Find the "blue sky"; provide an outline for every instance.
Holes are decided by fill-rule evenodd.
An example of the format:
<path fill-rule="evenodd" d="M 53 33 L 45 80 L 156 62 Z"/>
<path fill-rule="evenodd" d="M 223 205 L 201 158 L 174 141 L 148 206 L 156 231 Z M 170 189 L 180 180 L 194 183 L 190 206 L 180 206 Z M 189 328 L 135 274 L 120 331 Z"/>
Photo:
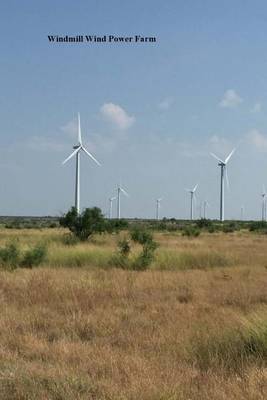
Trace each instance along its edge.
<path fill-rule="evenodd" d="M 48 1 L 42 2 L 13 0 L 0 5 L 0 48 L 1 52 L 0 75 L 1 82 L 0 99 L 0 215 L 56 215 L 67 210 L 73 204 L 74 190 L 74 159 L 62 167 L 61 162 L 67 157 L 75 143 L 77 112 L 81 113 L 82 136 L 88 148 L 102 163 L 101 169 L 83 156 L 81 168 L 81 207 L 97 205 L 106 213 L 109 197 L 115 194 L 115 187 L 120 180 L 131 197 L 122 199 L 122 215 L 132 217 L 153 217 L 155 213 L 155 199 L 163 196 L 161 216 L 184 218 L 189 217 L 189 197 L 185 189 L 199 183 L 197 205 L 206 198 L 210 202 L 209 217 L 218 217 L 219 203 L 219 169 L 209 151 L 225 158 L 234 146 L 239 147 L 229 163 L 230 191 L 226 192 L 226 218 L 240 218 L 240 205 L 244 205 L 246 218 L 260 218 L 262 184 L 267 184 L 267 5 L 265 1 L 158 1 Z M 131 44 L 50 44 L 46 35 L 79 35 L 77 34 L 131 36 L 137 34 L 157 37 L 157 43 Z"/>

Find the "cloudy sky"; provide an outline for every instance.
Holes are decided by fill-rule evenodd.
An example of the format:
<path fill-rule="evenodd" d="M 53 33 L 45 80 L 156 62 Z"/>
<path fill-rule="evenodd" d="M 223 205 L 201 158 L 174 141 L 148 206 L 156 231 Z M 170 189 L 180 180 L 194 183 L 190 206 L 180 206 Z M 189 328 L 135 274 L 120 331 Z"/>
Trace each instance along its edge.
<path fill-rule="evenodd" d="M 236 152 L 229 163 L 230 190 L 226 192 L 226 218 L 239 218 L 242 204 L 247 218 L 260 218 L 262 185 L 267 182 L 267 1 L 223 0 L 185 0 L 147 1 L 92 0 L 62 1 L 11 0 L 0 5 L 0 48 L 1 52 L 0 73 L 0 215 L 57 215 L 67 210 L 74 203 L 74 158 L 62 167 L 62 162 L 71 152 L 77 136 L 77 111 L 81 113 L 81 124 L 83 139 L 88 148 L 101 163 L 100 168 L 83 154 L 81 162 L 81 207 L 100 206 L 105 213 L 108 207 L 108 198 L 115 195 L 115 187 L 120 181 L 131 197 L 122 199 L 122 217 L 155 217 L 155 198 L 162 197 L 162 216 L 184 218 L 189 217 L 189 194 L 184 190 L 198 183 L 196 212 L 199 216 L 199 204 L 206 199 L 210 202 L 209 217 L 219 217 L 219 167 L 209 153 L 213 152 L 224 159 L 235 146 Z M 50 44 L 46 35 L 75 35 L 156 36 L 157 43 L 108 43 Z"/>

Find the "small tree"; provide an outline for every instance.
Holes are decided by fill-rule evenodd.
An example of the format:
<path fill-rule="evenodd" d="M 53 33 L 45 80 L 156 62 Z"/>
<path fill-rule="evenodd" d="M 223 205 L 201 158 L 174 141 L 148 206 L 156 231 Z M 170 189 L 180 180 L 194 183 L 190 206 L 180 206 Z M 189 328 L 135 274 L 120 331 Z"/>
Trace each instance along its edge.
<path fill-rule="evenodd" d="M 130 234 L 133 241 L 142 245 L 143 249 L 136 259 L 133 265 L 133 269 L 138 270 L 144 270 L 150 265 L 154 258 L 154 253 L 158 245 L 153 239 L 153 236 L 151 232 L 141 229 L 135 228 Z"/>
<path fill-rule="evenodd" d="M 95 207 L 91 208 L 87 208 L 80 214 L 78 214 L 76 208 L 72 207 L 64 216 L 60 218 L 60 225 L 67 228 L 78 238 L 83 241 L 87 240 L 92 234 L 97 233 L 102 233 L 110 230 L 109 223 L 105 221 L 104 216 L 99 208 Z"/>

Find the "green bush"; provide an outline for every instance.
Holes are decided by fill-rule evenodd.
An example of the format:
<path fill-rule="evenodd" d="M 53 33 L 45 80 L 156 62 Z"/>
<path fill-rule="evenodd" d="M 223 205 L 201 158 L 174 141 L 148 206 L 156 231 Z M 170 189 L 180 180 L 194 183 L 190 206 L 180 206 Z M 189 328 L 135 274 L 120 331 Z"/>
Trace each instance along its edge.
<path fill-rule="evenodd" d="M 13 270 L 19 265 L 20 261 L 20 253 L 18 245 L 19 244 L 15 241 L 11 241 L 13 242 L 8 243 L 5 248 L 1 248 L 0 251 L 0 263 L 2 267 Z"/>
<path fill-rule="evenodd" d="M 205 228 L 209 228 L 213 226 L 213 222 L 211 220 L 203 218 L 200 218 L 202 219 L 196 221 L 196 223 L 197 227 L 201 229 Z"/>
<path fill-rule="evenodd" d="M 128 257 L 130 253 L 131 249 L 130 242 L 128 239 L 124 238 L 125 239 L 120 240 L 118 244 L 119 249 L 119 253 L 124 257 Z"/>
<path fill-rule="evenodd" d="M 192 226 L 188 226 L 183 229 L 182 234 L 183 236 L 192 237 L 198 237 L 200 234 L 200 229 Z"/>
<path fill-rule="evenodd" d="M 134 228 L 130 233 L 130 237 L 132 241 L 141 244 L 143 248 L 141 253 L 139 254 L 132 261 L 129 257 L 131 248 L 130 240 L 126 238 L 122 239 L 118 244 L 118 253 L 113 256 L 109 264 L 125 269 L 140 270 L 145 270 L 151 263 L 154 259 L 154 253 L 158 245 L 153 239 L 152 233 L 145 230 L 141 228 Z"/>
<path fill-rule="evenodd" d="M 60 225 L 64 227 L 69 229 L 75 237 L 82 241 L 85 241 L 94 234 L 97 233 L 101 234 L 105 232 L 116 232 L 127 227 L 127 221 L 123 220 L 106 220 L 103 215 L 101 210 L 97 207 L 90 208 L 86 208 L 81 214 L 78 214 L 76 207 L 72 207 L 66 214 L 61 217 L 59 221 Z"/>
<path fill-rule="evenodd" d="M 138 243 L 142 245 L 143 246 L 143 250 L 142 251 L 137 257 L 132 264 L 132 268 L 135 270 L 144 270 L 151 264 L 154 259 L 154 253 L 158 245 L 153 239 L 153 236 L 151 232 L 137 228 L 131 232 L 131 237 L 133 241 Z"/>
<path fill-rule="evenodd" d="M 23 253 L 22 254 L 17 242 L 13 241 L 9 243 L 4 247 L 0 249 L 0 263 L 1 267 L 10 270 L 14 270 L 20 267 L 25 267 L 32 268 L 33 266 L 37 266 L 42 262 L 43 262 L 46 256 L 47 252 L 46 246 L 39 244 Z"/>
<path fill-rule="evenodd" d="M 47 248 L 42 244 L 38 244 L 40 245 L 37 245 L 31 249 L 27 250 L 23 256 L 23 257 L 20 264 L 21 267 L 30 268 L 34 268 L 32 267 L 37 266 L 40 264 L 45 260 L 47 253 Z"/>
<path fill-rule="evenodd" d="M 143 230 L 139 228 L 136 228 L 130 232 L 131 238 L 133 241 L 138 243 L 142 245 L 144 245 L 148 243 L 153 241 L 153 237 L 152 233 L 145 230 Z"/>
<path fill-rule="evenodd" d="M 266 232 L 267 230 L 267 222 L 265 221 L 253 221 L 249 226 L 249 230 L 252 231 L 261 231 Z"/>

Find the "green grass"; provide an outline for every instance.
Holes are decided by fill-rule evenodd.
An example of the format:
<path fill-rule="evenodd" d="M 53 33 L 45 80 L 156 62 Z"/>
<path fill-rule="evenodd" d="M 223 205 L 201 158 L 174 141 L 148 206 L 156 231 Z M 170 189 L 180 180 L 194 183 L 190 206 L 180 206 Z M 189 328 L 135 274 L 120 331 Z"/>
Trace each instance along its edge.
<path fill-rule="evenodd" d="M 242 318 L 240 326 L 224 328 L 220 326 L 214 327 L 210 326 L 196 326 L 196 332 L 191 339 L 191 349 L 189 353 L 200 368 L 207 371 L 212 368 L 221 369 L 228 371 L 234 371 L 241 374 L 249 364 L 258 364 L 259 367 L 267 365 L 267 314 L 259 314 L 250 318 Z"/>
<path fill-rule="evenodd" d="M 229 256 L 214 251 L 199 251 L 193 252 L 189 250 L 185 251 L 167 250 L 161 249 L 157 252 L 156 259 L 154 265 L 155 268 L 165 270 L 176 270 L 199 269 L 205 269 L 219 267 L 228 267 L 234 265 L 234 260 Z"/>
<path fill-rule="evenodd" d="M 104 269 L 110 267 L 110 260 L 113 253 L 112 249 L 87 245 L 67 246 L 58 246 L 50 246 L 47 260 L 45 263 L 46 266 L 51 267 L 100 267 Z"/>

